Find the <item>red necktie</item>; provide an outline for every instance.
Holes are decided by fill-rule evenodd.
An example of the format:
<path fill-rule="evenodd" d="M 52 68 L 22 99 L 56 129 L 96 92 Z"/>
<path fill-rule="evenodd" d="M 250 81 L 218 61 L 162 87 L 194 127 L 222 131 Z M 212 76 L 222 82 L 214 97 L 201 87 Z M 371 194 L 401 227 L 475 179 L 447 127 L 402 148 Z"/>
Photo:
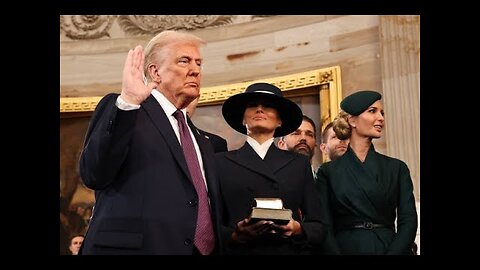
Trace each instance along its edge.
<path fill-rule="evenodd" d="M 208 255 L 213 251 L 215 244 L 215 238 L 213 228 L 211 215 L 206 188 L 203 176 L 199 165 L 199 161 L 196 152 L 189 130 L 186 124 L 184 114 L 178 109 L 173 115 L 178 121 L 180 137 L 183 151 L 193 183 L 197 193 L 198 199 L 198 210 L 197 221 L 194 240 L 194 244 L 202 255 Z"/>

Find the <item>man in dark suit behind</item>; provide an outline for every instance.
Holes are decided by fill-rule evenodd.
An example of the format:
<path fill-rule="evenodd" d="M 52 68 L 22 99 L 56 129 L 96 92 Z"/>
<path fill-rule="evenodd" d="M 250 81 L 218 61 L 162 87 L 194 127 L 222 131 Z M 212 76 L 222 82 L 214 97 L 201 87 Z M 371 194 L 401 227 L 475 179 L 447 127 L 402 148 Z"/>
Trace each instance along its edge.
<path fill-rule="evenodd" d="M 228 151 L 227 142 L 225 139 L 217 135 L 197 128 L 201 135 L 205 137 L 211 143 L 215 153 Z M 187 114 L 188 114 L 190 118 L 192 118 L 196 110 L 197 105 L 199 100 L 199 98 L 198 98 L 193 101 L 187 106 Z"/>
<path fill-rule="evenodd" d="M 224 152 L 228 151 L 227 141 L 223 138 L 215 134 L 207 132 L 203 130 L 199 129 L 197 129 L 212 145 L 213 149 L 215 153 Z"/>
<path fill-rule="evenodd" d="M 172 31 L 165 31 L 152 38 L 144 50 L 140 45 L 129 51 L 124 67 L 121 94 L 108 94 L 99 103 L 91 119 L 80 161 L 80 174 L 86 186 L 95 190 L 96 203 L 80 254 L 175 254 L 180 255 L 203 254 L 216 254 L 222 249 L 218 231 L 219 223 L 218 188 L 214 166 L 212 149 L 185 115 L 187 105 L 199 96 L 202 59 L 198 49 L 205 42 L 190 34 Z M 197 235 L 205 236 L 196 232 L 199 205 L 209 213 L 208 238 L 199 247 Z M 193 139 L 193 145 L 187 162 L 182 143 L 188 132 Z M 192 184 L 192 176 L 201 180 L 195 183 L 205 183 L 209 197 L 198 195 L 206 192 L 196 192 L 204 186 Z M 184 117 L 190 125 L 183 134 L 177 123 Z M 194 174 L 190 172 L 192 160 L 199 163 Z"/>

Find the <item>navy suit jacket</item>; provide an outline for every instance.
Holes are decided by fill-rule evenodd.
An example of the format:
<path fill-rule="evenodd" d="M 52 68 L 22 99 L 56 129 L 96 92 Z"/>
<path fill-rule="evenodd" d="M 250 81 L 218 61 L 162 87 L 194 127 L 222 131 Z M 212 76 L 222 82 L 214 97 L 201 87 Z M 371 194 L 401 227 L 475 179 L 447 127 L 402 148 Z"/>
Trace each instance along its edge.
<path fill-rule="evenodd" d="M 115 104 L 118 94 L 108 94 L 99 103 L 91 119 L 80 161 L 80 175 L 86 186 L 95 190 L 96 201 L 91 221 L 81 250 L 81 254 L 192 254 L 197 214 L 197 195 L 189 173 L 182 149 L 165 113 L 155 98 L 151 95 L 143 102 L 139 110 L 123 111 L 117 108 Z M 219 191 L 215 172 L 212 147 L 189 120 L 190 126 L 201 150 L 216 235 L 216 252 L 222 250 L 218 232 L 220 211 L 218 203 Z"/>

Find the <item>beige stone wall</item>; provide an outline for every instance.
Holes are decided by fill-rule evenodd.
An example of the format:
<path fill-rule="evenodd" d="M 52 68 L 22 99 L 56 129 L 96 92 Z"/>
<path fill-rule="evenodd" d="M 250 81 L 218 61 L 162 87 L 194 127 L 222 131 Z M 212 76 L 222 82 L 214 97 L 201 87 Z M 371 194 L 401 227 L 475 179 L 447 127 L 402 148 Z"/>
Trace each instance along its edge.
<path fill-rule="evenodd" d="M 262 19 L 191 31 L 210 42 L 204 50 L 205 64 L 203 76 L 203 86 L 207 87 L 287 74 L 340 64 L 344 72 L 344 88 L 347 94 L 360 87 L 372 87 L 381 88 L 381 84 L 378 60 L 378 16 L 290 16 L 267 17 Z M 154 34 L 132 36 L 122 32 L 115 21 L 110 28 L 109 37 L 76 40 L 68 38 L 63 32 L 60 37 L 60 74 L 61 96 L 88 96 L 105 94 L 110 91 L 119 91 L 121 79 L 121 70 L 128 50 L 138 44 L 144 45 Z"/>

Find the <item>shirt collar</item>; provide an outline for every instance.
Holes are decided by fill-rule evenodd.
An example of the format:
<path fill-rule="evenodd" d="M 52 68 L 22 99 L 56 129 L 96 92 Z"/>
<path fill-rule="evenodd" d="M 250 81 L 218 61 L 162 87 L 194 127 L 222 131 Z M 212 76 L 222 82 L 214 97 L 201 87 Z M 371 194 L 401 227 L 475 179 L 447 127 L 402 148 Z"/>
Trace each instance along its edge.
<path fill-rule="evenodd" d="M 173 114 L 177 109 L 164 95 L 164 94 L 157 90 L 158 89 L 153 89 L 151 93 L 160 104 L 164 110 L 167 115 L 168 116 L 172 116 Z M 185 108 L 181 110 L 183 112 L 184 118 L 186 114 L 186 108 Z"/>
<path fill-rule="evenodd" d="M 249 144 L 259 156 L 260 156 L 263 160 L 266 155 L 267 152 L 274 140 L 274 138 L 273 137 L 269 139 L 262 144 L 260 144 L 254 139 L 249 136 L 247 136 L 247 141 Z"/>

